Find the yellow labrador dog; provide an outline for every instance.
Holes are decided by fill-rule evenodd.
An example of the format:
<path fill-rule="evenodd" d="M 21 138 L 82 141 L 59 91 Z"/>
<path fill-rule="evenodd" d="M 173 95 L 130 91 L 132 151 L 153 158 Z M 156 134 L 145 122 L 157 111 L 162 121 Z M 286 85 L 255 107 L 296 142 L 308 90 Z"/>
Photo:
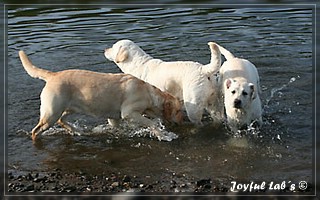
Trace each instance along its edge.
<path fill-rule="evenodd" d="M 116 63 L 119 68 L 125 73 L 131 74 L 138 78 L 143 80 L 157 87 L 163 91 L 167 91 L 180 100 L 184 102 L 184 106 L 186 110 L 189 120 L 196 125 L 202 125 L 201 120 L 205 108 L 213 116 L 216 97 L 216 73 L 221 65 L 221 55 L 219 49 L 214 43 L 210 43 L 209 45 L 211 52 L 211 62 L 207 65 L 203 65 L 199 63 L 190 61 L 182 61 L 166 62 L 159 59 L 155 59 L 146 53 L 136 44 L 130 40 L 120 40 L 111 47 L 106 49 L 104 54 L 107 59 Z"/>
<path fill-rule="evenodd" d="M 156 123 L 142 115 L 144 113 L 152 117 L 158 116 L 170 122 L 181 123 L 183 116 L 179 100 L 168 93 L 161 90 L 131 75 L 125 74 L 116 74 L 100 73 L 83 70 L 69 70 L 53 72 L 38 68 L 34 66 L 23 51 L 19 51 L 20 60 L 28 74 L 32 77 L 44 80 L 46 84 L 41 94 L 40 119 L 38 124 L 32 131 L 32 139 L 35 140 L 37 135 L 50 127 L 56 122 L 68 130 L 72 131 L 72 127 L 68 123 L 64 121 L 64 117 L 68 114 L 74 112 L 87 114 L 98 117 L 100 116 L 116 120 L 127 118 L 141 125 L 151 127 L 155 134 L 159 139 L 160 130 L 156 127 Z"/>
<path fill-rule="evenodd" d="M 237 58 L 230 52 L 224 48 L 218 45 L 222 55 L 227 59 L 222 65 L 220 69 L 220 74 L 219 81 L 222 86 L 222 91 L 224 98 L 224 105 L 227 117 L 227 122 L 232 131 L 236 131 L 244 126 L 250 125 L 252 122 L 256 122 L 258 126 L 262 126 L 262 110 L 260 96 L 261 91 L 259 77 L 257 69 L 251 62 L 245 59 Z"/>

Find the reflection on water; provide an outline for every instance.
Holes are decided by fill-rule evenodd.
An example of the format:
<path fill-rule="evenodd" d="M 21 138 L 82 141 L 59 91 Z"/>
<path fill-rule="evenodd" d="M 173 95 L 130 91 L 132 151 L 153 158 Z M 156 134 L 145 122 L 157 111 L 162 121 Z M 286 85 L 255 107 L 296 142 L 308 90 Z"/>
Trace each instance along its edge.
<path fill-rule="evenodd" d="M 107 172 L 120 171 L 125 174 L 140 175 L 148 174 L 156 180 L 161 174 L 176 172 L 196 178 L 208 178 L 229 182 L 233 180 L 284 181 L 312 181 L 312 90 L 312 10 L 300 8 L 239 8 L 235 9 L 209 8 L 194 9 L 188 8 L 139 8 L 119 9 L 105 7 L 101 8 L 18 8 L 8 10 L 8 159 L 9 169 L 14 168 L 21 171 L 43 171 L 58 168 L 68 171 Z M 175 60 L 191 60 L 206 64 L 210 59 L 210 53 L 207 47 L 207 41 L 215 41 L 227 48 L 237 56 L 247 58 L 256 65 L 260 73 L 263 93 L 262 100 L 264 106 L 263 127 L 259 132 L 249 132 L 239 135 L 232 135 L 223 127 L 206 126 L 202 128 L 196 128 L 190 125 L 168 128 L 179 137 L 169 142 L 160 142 L 156 139 L 140 135 L 128 135 L 127 129 L 109 130 L 71 136 L 66 134 L 57 127 L 41 137 L 41 142 L 34 146 L 25 132 L 31 130 L 38 122 L 40 100 L 39 95 L 44 84 L 42 81 L 30 78 L 24 71 L 18 58 L 18 50 L 24 49 L 36 66 L 55 71 L 73 68 L 86 69 L 102 72 L 121 72 L 114 64 L 104 58 L 103 51 L 117 41 L 125 38 L 133 40 L 152 56 L 166 61 Z M 102 128 L 106 122 L 102 119 L 92 119 L 85 116 L 75 116 L 72 122 L 88 128 L 89 132 L 96 127 Z"/>

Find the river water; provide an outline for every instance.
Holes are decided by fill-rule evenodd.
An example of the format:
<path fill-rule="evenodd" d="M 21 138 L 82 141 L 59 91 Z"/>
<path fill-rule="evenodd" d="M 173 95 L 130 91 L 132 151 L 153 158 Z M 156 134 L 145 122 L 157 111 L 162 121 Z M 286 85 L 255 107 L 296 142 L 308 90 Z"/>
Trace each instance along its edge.
<path fill-rule="evenodd" d="M 17 173 L 30 171 L 43 172 L 58 168 L 67 172 L 82 171 L 89 173 L 118 172 L 157 179 L 175 174 L 194 179 L 210 179 L 217 184 L 229 183 L 235 181 L 242 183 L 267 181 L 298 183 L 302 181 L 313 183 L 314 130 L 313 121 L 313 96 L 312 21 L 312 9 L 307 7 L 252 7 L 225 8 L 220 7 L 204 8 L 127 8 L 95 7 L 85 8 L 80 6 L 48 8 L 33 8 L 8 8 L 7 78 L 8 84 L 7 120 L 8 124 L 7 141 L 8 170 Z M 105 127 L 105 119 L 94 119 L 81 115 L 71 118 L 71 122 L 86 130 L 86 134 L 70 136 L 58 127 L 54 127 L 41 136 L 41 143 L 34 145 L 28 133 L 38 123 L 40 99 L 39 95 L 44 85 L 43 81 L 31 78 L 24 70 L 18 57 L 18 51 L 23 50 L 28 54 L 35 65 L 54 71 L 77 68 L 103 72 L 121 72 L 115 64 L 106 60 L 103 54 L 104 49 L 121 39 L 131 39 L 152 56 L 166 61 L 183 60 L 191 60 L 206 64 L 210 61 L 210 52 L 206 43 L 213 40 L 228 49 L 237 56 L 248 59 L 257 66 L 261 80 L 264 125 L 260 131 L 249 131 L 243 134 L 231 134 L 222 126 L 217 128 L 209 125 L 198 129 L 186 124 L 169 129 L 180 137 L 170 142 L 158 141 L 154 138 L 126 134 L 130 130 L 125 127 L 114 130 Z"/>

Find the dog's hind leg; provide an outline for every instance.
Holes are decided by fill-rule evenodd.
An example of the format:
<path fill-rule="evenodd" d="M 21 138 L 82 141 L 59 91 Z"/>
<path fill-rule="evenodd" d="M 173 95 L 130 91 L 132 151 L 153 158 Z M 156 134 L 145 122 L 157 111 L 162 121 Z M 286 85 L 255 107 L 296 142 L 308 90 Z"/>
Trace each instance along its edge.
<path fill-rule="evenodd" d="M 49 128 L 55 124 L 60 118 L 61 117 L 64 110 L 62 102 L 57 100 L 56 95 L 49 90 L 48 89 L 46 85 L 42 92 L 40 98 L 41 98 L 40 113 L 40 118 L 39 122 L 36 127 L 32 130 L 32 140 L 35 141 L 36 137 L 39 133 L 41 133 Z"/>
<path fill-rule="evenodd" d="M 37 135 L 42 132 L 48 129 L 51 125 L 47 122 L 43 121 L 45 120 L 40 120 L 36 127 L 32 130 L 32 140 L 35 141 Z"/>
<path fill-rule="evenodd" d="M 32 131 L 32 140 L 35 141 L 36 137 L 39 133 L 41 133 L 49 128 L 57 121 L 59 117 L 56 117 L 52 115 L 48 116 L 49 115 L 43 115 L 46 117 L 41 117 L 38 124 L 37 125 Z"/>

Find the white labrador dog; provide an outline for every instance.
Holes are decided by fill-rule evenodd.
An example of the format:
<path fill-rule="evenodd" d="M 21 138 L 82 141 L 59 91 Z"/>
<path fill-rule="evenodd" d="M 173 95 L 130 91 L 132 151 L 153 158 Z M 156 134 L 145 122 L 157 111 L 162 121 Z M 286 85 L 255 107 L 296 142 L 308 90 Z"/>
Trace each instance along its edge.
<path fill-rule="evenodd" d="M 39 78 L 47 82 L 41 94 L 40 119 L 38 124 L 32 131 L 32 139 L 35 140 L 37 135 L 44 131 L 57 122 L 63 127 L 71 131 L 73 128 L 64 121 L 64 117 L 68 114 L 74 112 L 87 114 L 98 117 L 100 116 L 116 120 L 127 118 L 141 125 L 151 127 L 155 134 L 159 139 L 160 130 L 156 127 L 156 123 L 142 115 L 144 113 L 152 117 L 158 116 L 170 122 L 181 123 L 183 118 L 180 101 L 168 93 L 161 90 L 131 75 L 125 74 L 114 74 L 100 73 L 83 70 L 66 70 L 58 72 L 53 72 L 38 68 L 34 66 L 22 50 L 19 54 L 21 61 L 25 69 L 30 76 L 35 78 Z"/>
<path fill-rule="evenodd" d="M 211 55 L 211 62 L 207 65 L 203 65 L 199 63 L 190 61 L 184 61 L 166 62 L 159 59 L 155 59 L 146 53 L 136 44 L 130 40 L 120 40 L 111 47 L 106 49 L 104 54 L 107 59 L 116 63 L 119 68 L 125 73 L 131 74 L 138 78 L 143 80 L 157 87 L 163 91 L 169 92 L 180 100 L 184 102 L 184 106 L 187 112 L 188 117 L 190 121 L 197 125 L 202 125 L 201 121 L 204 110 L 205 109 L 213 115 L 215 101 L 217 98 L 215 97 L 216 93 L 215 86 L 217 83 L 215 73 L 218 72 L 221 62 L 221 55 L 219 50 L 215 43 L 210 43 Z"/>
<path fill-rule="evenodd" d="M 218 45 L 222 55 L 227 59 L 222 65 L 220 69 L 220 74 L 219 81 L 222 86 L 222 91 L 224 99 L 224 105 L 227 117 L 228 124 L 232 131 L 235 131 L 244 127 L 251 124 L 256 122 L 258 126 L 262 126 L 262 110 L 260 96 L 261 91 L 260 88 L 259 77 L 258 72 L 256 68 L 252 63 L 245 59 L 237 58 L 234 55 L 224 48 Z"/>

